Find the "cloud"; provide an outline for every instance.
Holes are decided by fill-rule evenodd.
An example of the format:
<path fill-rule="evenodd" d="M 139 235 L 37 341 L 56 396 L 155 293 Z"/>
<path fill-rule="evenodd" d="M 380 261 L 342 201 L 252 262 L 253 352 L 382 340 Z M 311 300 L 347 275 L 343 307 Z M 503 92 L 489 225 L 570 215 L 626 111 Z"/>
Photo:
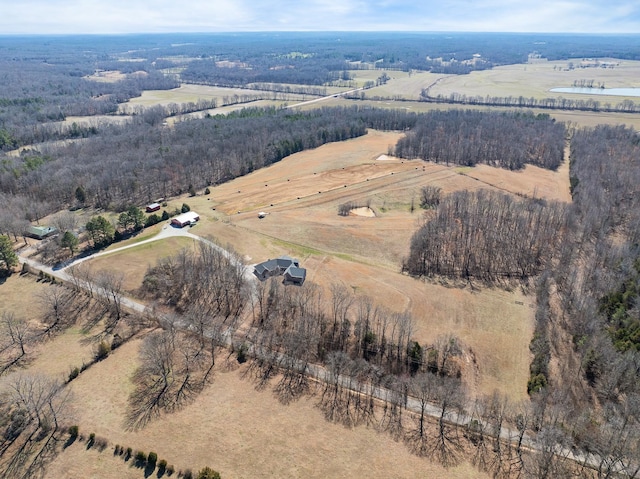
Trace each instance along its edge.
<path fill-rule="evenodd" d="M 369 0 L 180 0 L 0 0 L 3 4 L 0 19 L 0 33 L 115 33 L 138 32 L 191 32 L 347 30 L 432 31 L 587 32 L 631 33 L 640 31 L 640 5 L 630 0 L 527 0 L 452 0 L 444 2 L 440 0 Z"/>

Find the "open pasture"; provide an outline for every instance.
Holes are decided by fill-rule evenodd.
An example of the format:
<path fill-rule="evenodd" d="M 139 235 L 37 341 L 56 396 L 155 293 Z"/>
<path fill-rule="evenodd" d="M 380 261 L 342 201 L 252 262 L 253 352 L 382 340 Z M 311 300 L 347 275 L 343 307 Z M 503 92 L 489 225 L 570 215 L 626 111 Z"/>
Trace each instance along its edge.
<path fill-rule="evenodd" d="M 125 423 L 128 396 L 131 390 L 130 378 L 138 363 L 138 349 L 142 340 L 136 339 L 122 346 L 107 358 L 80 375 L 70 386 L 78 400 L 74 403 L 81 434 L 93 433 L 108 440 L 110 446 L 101 453 L 85 450 L 84 444 L 75 444 L 66 450 L 51 464 L 46 479 L 85 477 L 89 470 L 97 477 L 143 477 L 143 470 L 131 467 L 131 463 L 113 457 L 113 446 L 117 444 L 146 452 L 153 451 L 178 470 L 189 468 L 195 471 L 207 465 L 217 470 L 226 478 L 307 478 L 338 477 L 404 478 L 415 477 L 416 470 L 430 477 L 467 478 L 483 478 L 487 476 L 475 470 L 467 463 L 447 469 L 411 454 L 403 443 L 367 427 L 346 428 L 326 421 L 316 405 L 318 397 L 304 397 L 286 406 L 279 402 L 269 387 L 257 391 L 250 379 L 242 379 L 243 369 L 217 369 L 211 385 L 190 404 L 180 411 L 154 420 L 140 431 L 127 430 Z M 219 358 L 217 364 L 224 364 L 224 358 Z"/>
<path fill-rule="evenodd" d="M 364 91 L 366 97 L 376 96 L 390 98 L 396 98 L 418 100 L 422 89 L 428 87 L 439 80 L 449 75 L 435 74 L 428 72 L 408 72 L 393 70 L 356 70 L 349 72 L 353 75 L 358 87 L 362 86 L 368 81 L 375 81 L 385 72 L 389 78 L 386 84 L 374 87 Z"/>
<path fill-rule="evenodd" d="M 479 373 L 474 386 L 477 393 L 489 393 L 495 388 L 518 399 L 525 397 L 530 357 L 528 349 L 533 323 L 533 299 L 521 293 L 482 288 L 478 289 L 416 280 L 400 274 L 401 260 L 408 253 L 410 238 L 425 214 L 419 207 L 420 187 L 427 185 L 440 186 L 445 194 L 460 189 L 490 188 L 566 201 L 568 177 L 563 171 L 556 172 L 527 168 L 519 173 L 487 167 L 467 169 L 423 162 L 418 160 L 407 161 L 384 156 L 390 146 L 401 136 L 397 133 L 371 131 L 364 137 L 322 146 L 314 150 L 293 155 L 271 166 L 212 189 L 210 195 L 185 199 L 203 218 L 196 231 L 198 235 L 214 237 L 221 244 L 231 244 L 249 264 L 282 254 L 297 256 L 308 270 L 308 279 L 328 289 L 332 283 L 341 282 L 360 294 L 371 296 L 380 304 L 397 311 L 410 310 L 417 322 L 416 338 L 422 343 L 434 341 L 440 335 L 450 333 L 457 335 L 476 355 Z M 369 203 L 377 217 L 338 216 L 338 205 L 350 201 L 360 204 Z M 268 213 L 264 219 L 257 218 L 260 211 Z"/>
<path fill-rule="evenodd" d="M 623 124 L 634 128 L 640 132 L 640 115 L 631 113 L 611 112 L 592 112 L 565 110 L 558 110 L 534 108 L 525 109 L 535 114 L 547 114 L 558 121 L 563 121 L 581 127 L 593 127 L 600 124 L 617 125 Z M 331 107 L 336 106 L 349 106 L 353 105 L 392 109 L 400 109 L 420 113 L 437 110 L 464 109 L 487 111 L 511 111 L 518 109 L 514 107 L 496 107 L 469 105 L 435 103 L 415 101 L 405 101 L 385 100 L 381 101 L 367 100 L 350 100 L 342 98 L 331 98 L 322 102 L 321 106 Z M 306 109 L 316 108 L 318 104 L 300 107 Z M 602 101 L 602 97 L 597 97 L 597 101 Z M 620 99 L 624 97 L 614 97 Z"/>
<path fill-rule="evenodd" d="M 86 263 L 95 271 L 105 270 L 124 274 L 124 290 L 132 294 L 141 286 L 144 275 L 149 267 L 155 265 L 158 260 L 172 255 L 184 248 L 189 248 L 194 246 L 194 240 L 187 238 L 173 237 L 138 245 L 122 251 L 118 251 L 90 260 Z"/>
<path fill-rule="evenodd" d="M 147 107 L 162 105 L 166 106 L 172 103 L 180 104 L 191 103 L 197 103 L 199 99 L 209 101 L 215 99 L 221 102 L 226 98 L 231 99 L 236 95 L 240 97 L 244 95 L 255 96 L 259 95 L 265 98 L 267 98 L 274 93 L 265 91 L 236 88 L 225 88 L 201 85 L 183 84 L 180 87 L 169 90 L 145 90 L 140 97 L 133 98 L 120 106 L 120 113 L 128 113 L 130 109 L 138 106 Z M 293 100 L 303 97 L 300 95 L 292 95 Z"/>
<path fill-rule="evenodd" d="M 615 105 L 628 97 L 600 96 L 550 92 L 553 87 L 572 87 L 575 81 L 594 80 L 594 87 L 603 82 L 606 88 L 640 87 L 640 61 L 622 60 L 611 60 L 620 64 L 613 68 L 579 68 L 580 59 L 562 61 L 542 62 L 501 66 L 488 70 L 471 72 L 467 75 L 451 75 L 438 81 L 429 91 L 431 97 L 440 94 L 445 96 L 456 93 L 472 96 L 523 97 L 528 98 L 532 97 L 537 99 L 550 98 L 593 99 L 603 104 L 608 102 Z M 569 62 L 573 62 L 576 68 L 567 69 Z M 629 97 L 628 99 L 638 101 L 637 97 Z"/>

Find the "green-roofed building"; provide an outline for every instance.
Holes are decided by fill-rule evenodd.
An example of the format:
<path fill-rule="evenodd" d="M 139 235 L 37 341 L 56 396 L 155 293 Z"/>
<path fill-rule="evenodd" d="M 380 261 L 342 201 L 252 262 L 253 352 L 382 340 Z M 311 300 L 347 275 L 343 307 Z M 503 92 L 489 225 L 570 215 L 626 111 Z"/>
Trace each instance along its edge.
<path fill-rule="evenodd" d="M 41 240 L 54 234 L 57 232 L 57 228 L 46 226 L 38 226 L 30 225 L 27 229 L 25 234 L 30 237 Z"/>

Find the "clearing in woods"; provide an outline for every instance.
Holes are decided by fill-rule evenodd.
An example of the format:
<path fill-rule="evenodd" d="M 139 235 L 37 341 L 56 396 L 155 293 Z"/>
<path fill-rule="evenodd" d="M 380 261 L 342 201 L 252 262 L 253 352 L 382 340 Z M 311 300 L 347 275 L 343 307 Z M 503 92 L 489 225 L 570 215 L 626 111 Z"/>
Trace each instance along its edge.
<path fill-rule="evenodd" d="M 374 297 L 377 302 L 395 311 L 409 310 L 415 318 L 417 340 L 422 344 L 433 342 L 438 336 L 452 333 L 473 351 L 477 366 L 469 364 L 467 379 L 471 394 L 490 394 L 495 388 L 516 400 L 525 398 L 530 359 L 528 347 L 533 327 L 534 299 L 519 291 L 507 292 L 497 288 L 469 287 L 418 280 L 400 274 L 401 260 L 408 253 L 410 238 L 425 215 L 419 206 L 420 187 L 427 185 L 440 186 L 445 194 L 460 189 L 488 188 L 556 200 L 568 200 L 568 172 L 565 167 L 554 172 L 531 167 L 515 172 L 488 167 L 466 168 L 386 157 L 387 150 L 401 137 L 400 133 L 371 131 L 364 137 L 327 145 L 291 156 L 271 166 L 211 189 L 211 194 L 174 199 L 169 205 L 170 209 L 186 201 L 202 218 L 193 232 L 233 247 L 250 265 L 285 253 L 297 257 L 307 269 L 307 279 L 328 289 L 332 283 L 342 283 L 358 294 Z M 142 251 L 123 251 L 112 260 L 102 258 L 95 261 L 103 268 L 125 268 L 129 260 L 137 262 L 142 270 L 151 261 L 154 249 L 167 247 L 152 243 Z M 338 216 L 338 205 L 350 201 L 361 204 L 369 203 L 376 216 Z M 139 285 L 143 275 L 135 274 L 126 288 L 132 290 Z M 257 217 L 262 210 L 269 214 L 263 219 Z"/>

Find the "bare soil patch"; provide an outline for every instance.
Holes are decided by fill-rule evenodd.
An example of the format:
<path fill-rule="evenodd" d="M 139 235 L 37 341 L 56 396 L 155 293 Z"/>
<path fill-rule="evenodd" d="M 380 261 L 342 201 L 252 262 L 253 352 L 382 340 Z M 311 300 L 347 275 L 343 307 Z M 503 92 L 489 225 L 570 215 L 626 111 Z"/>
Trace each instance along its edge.
<path fill-rule="evenodd" d="M 351 210 L 350 210 L 349 214 L 355 216 L 371 218 L 375 218 L 376 216 L 375 212 L 369 207 L 359 207 Z"/>

